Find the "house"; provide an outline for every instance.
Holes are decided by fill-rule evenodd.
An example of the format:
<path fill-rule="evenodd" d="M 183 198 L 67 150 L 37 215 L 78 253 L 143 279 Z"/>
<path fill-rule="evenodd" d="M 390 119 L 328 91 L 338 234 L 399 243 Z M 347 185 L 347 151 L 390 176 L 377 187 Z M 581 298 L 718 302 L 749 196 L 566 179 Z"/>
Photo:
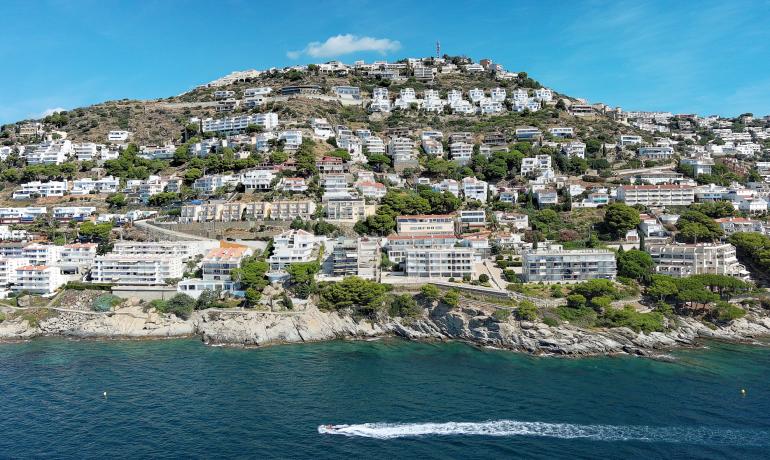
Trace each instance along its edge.
<path fill-rule="evenodd" d="M 574 137 L 574 129 L 571 127 L 554 127 L 548 129 L 549 133 L 554 137 L 559 138 L 569 138 Z"/>
<path fill-rule="evenodd" d="M 213 95 L 215 99 L 226 99 L 235 97 L 235 91 L 227 90 L 216 90 L 218 91 L 214 91 Z"/>
<path fill-rule="evenodd" d="M 131 134 L 131 133 L 127 131 L 117 130 L 113 130 L 108 132 L 107 140 L 114 143 L 127 141 Z"/>
<path fill-rule="evenodd" d="M 461 196 L 460 195 L 460 189 L 459 185 L 457 181 L 453 179 L 443 179 L 440 183 L 434 184 L 432 188 L 436 191 L 447 192 L 451 193 L 457 197 Z"/>
<path fill-rule="evenodd" d="M 312 118 L 310 121 L 311 128 L 313 129 L 313 136 L 318 139 L 326 140 L 334 136 L 334 131 L 331 125 L 326 118 Z"/>
<path fill-rule="evenodd" d="M 26 265 L 15 268 L 15 283 L 12 288 L 14 292 L 25 292 L 35 294 L 48 295 L 52 294 L 67 282 L 59 267 L 40 265 Z"/>
<path fill-rule="evenodd" d="M 675 150 L 671 147 L 641 147 L 638 151 L 638 157 L 642 159 L 662 161 L 670 160 L 673 156 Z"/>
<path fill-rule="evenodd" d="M 277 186 L 278 189 L 288 192 L 303 192 L 307 191 L 308 187 L 305 178 L 299 177 L 282 177 Z"/>
<path fill-rule="evenodd" d="M 538 155 L 535 157 L 526 158 L 522 159 L 521 172 L 522 175 L 536 175 L 542 172 L 552 170 L 552 160 L 550 155 Z"/>
<path fill-rule="evenodd" d="M 65 207 L 53 207 L 53 218 L 60 222 L 71 222 L 69 221 L 82 222 L 87 220 L 96 213 L 96 207 L 90 206 L 69 206 Z"/>
<path fill-rule="evenodd" d="M 280 200 L 269 203 L 269 217 L 273 220 L 292 220 L 299 217 L 304 220 L 312 218 L 316 211 L 316 203 L 311 200 Z"/>
<path fill-rule="evenodd" d="M 537 128 L 529 128 L 519 128 L 515 130 L 515 135 L 518 140 L 530 140 L 539 138 L 543 133 Z"/>
<path fill-rule="evenodd" d="M 288 151 L 293 152 L 298 150 L 303 141 L 303 135 L 301 130 L 286 130 L 280 132 L 277 139 L 284 144 L 283 146 L 284 150 Z"/>
<path fill-rule="evenodd" d="M 646 206 L 688 206 L 694 202 L 694 193 L 695 187 L 689 186 L 666 184 L 661 185 L 642 185 L 622 186 L 617 189 L 617 199 L 624 202 L 628 205 L 642 204 Z"/>
<path fill-rule="evenodd" d="M 534 90 L 534 99 L 545 102 L 550 102 L 553 98 L 553 94 L 551 90 L 546 88 L 539 88 Z"/>
<path fill-rule="evenodd" d="M 21 253 L 21 257 L 29 261 L 30 265 L 56 265 L 60 255 L 61 247 L 55 245 L 36 243 L 31 243 L 23 246 Z"/>
<path fill-rule="evenodd" d="M 511 228 L 517 230 L 525 230 L 529 229 L 529 224 L 528 215 L 526 214 L 511 213 L 499 211 L 495 213 L 497 221 L 501 223 L 510 225 Z"/>
<path fill-rule="evenodd" d="M 534 191 L 534 195 L 539 207 L 543 208 L 547 206 L 558 205 L 559 201 L 558 192 L 554 190 L 548 189 L 543 189 Z"/>
<path fill-rule="evenodd" d="M 488 195 L 488 183 L 473 177 L 465 177 L 462 181 L 462 188 L 465 199 L 470 200 L 478 200 L 484 203 L 487 201 Z"/>
<path fill-rule="evenodd" d="M 117 255 L 135 257 L 146 257 L 167 256 L 184 261 L 199 254 L 203 254 L 218 243 L 209 241 L 204 242 L 198 241 L 129 241 L 115 241 L 113 248 L 113 254 Z"/>
<path fill-rule="evenodd" d="M 197 299 L 204 291 L 213 291 L 238 296 L 242 295 L 237 280 L 233 280 L 231 276 L 232 270 L 240 267 L 242 261 L 253 254 L 253 249 L 243 246 L 229 246 L 211 249 L 204 257 L 201 262 L 202 279 L 185 279 L 179 282 L 177 288 L 178 292 L 186 294 Z"/>
<path fill-rule="evenodd" d="M 193 189 L 205 195 L 213 195 L 220 189 L 225 189 L 229 187 L 234 187 L 239 183 L 240 177 L 229 174 L 218 174 L 214 175 L 207 175 L 196 179 L 193 185 Z"/>
<path fill-rule="evenodd" d="M 119 179 L 112 176 L 107 176 L 103 178 L 95 180 L 90 178 L 77 179 L 73 181 L 73 187 L 69 194 L 76 195 L 100 194 L 117 193 L 119 186 Z"/>
<path fill-rule="evenodd" d="M 579 142 L 570 142 L 562 145 L 562 150 L 569 158 L 575 157 L 584 159 L 586 151 L 586 144 Z"/>
<path fill-rule="evenodd" d="M 262 96 L 268 96 L 272 91 L 272 87 L 259 87 L 257 88 L 248 88 L 244 90 L 244 97 L 246 98 Z"/>
<path fill-rule="evenodd" d="M 68 187 L 67 181 L 51 181 L 47 182 L 33 181 L 21 185 L 20 189 L 13 192 L 12 198 L 21 200 L 28 199 L 52 197 L 63 197 L 67 191 Z"/>
<path fill-rule="evenodd" d="M 406 251 L 406 255 L 404 263 L 405 273 L 408 277 L 432 278 L 436 277 L 441 278 L 454 277 L 459 278 L 472 275 L 475 258 L 473 249 L 469 248 L 451 247 L 453 248 L 419 249 L 413 249 Z"/>
<path fill-rule="evenodd" d="M 183 272 L 183 266 L 182 259 L 169 254 L 155 255 L 126 255 L 118 253 L 111 253 L 95 257 L 91 272 L 91 278 L 94 283 L 108 283 L 122 285 L 132 285 L 155 286 L 166 285 L 169 280 L 182 278 Z"/>
<path fill-rule="evenodd" d="M 732 235 L 733 233 L 744 232 L 766 233 L 767 229 L 764 222 L 753 219 L 741 217 L 726 217 L 715 219 L 715 220 L 720 226 L 726 235 Z"/>
<path fill-rule="evenodd" d="M 527 282 L 573 282 L 594 279 L 615 279 L 617 273 L 615 253 L 609 250 L 599 249 L 588 249 L 566 250 L 560 245 L 551 245 L 546 247 L 524 251 L 522 255 L 522 277 Z"/>
<path fill-rule="evenodd" d="M 254 169 L 256 170 L 251 170 L 245 171 L 240 175 L 239 182 L 243 185 L 246 192 L 269 191 L 275 177 L 272 171 L 268 170 Z"/>
<path fill-rule="evenodd" d="M 279 94 L 283 96 L 290 96 L 313 95 L 322 94 L 322 88 L 317 85 L 293 85 L 284 87 L 279 90 Z"/>
<path fill-rule="evenodd" d="M 32 165 L 39 164 L 60 164 L 65 162 L 68 156 L 74 153 L 73 145 L 70 140 L 63 139 L 55 141 L 41 143 L 37 147 L 30 151 L 25 151 L 24 155 L 28 164 Z"/>
<path fill-rule="evenodd" d="M 372 181 L 358 181 L 355 185 L 358 190 L 360 191 L 362 196 L 371 198 L 380 199 L 386 195 L 387 189 L 385 185 L 381 183 Z"/>
<path fill-rule="evenodd" d="M 427 155 L 438 156 L 443 156 L 443 146 L 441 142 L 436 140 L 432 138 L 424 139 L 423 138 L 422 145 L 424 151 Z"/>
<path fill-rule="evenodd" d="M 472 249 L 474 253 L 474 260 L 477 262 L 481 262 L 482 260 L 491 256 L 492 249 L 490 243 L 490 232 L 482 232 L 480 233 L 474 233 L 463 235 L 460 241 L 460 246 Z"/>
<path fill-rule="evenodd" d="M 486 211 L 482 209 L 476 210 L 460 210 L 457 218 L 459 226 L 464 230 L 471 229 L 482 229 L 487 226 L 486 215 Z"/>
<path fill-rule="evenodd" d="M 449 147 L 450 151 L 451 159 L 461 164 L 465 164 L 469 162 L 473 154 L 474 145 L 472 143 L 460 142 L 452 142 Z"/>
<path fill-rule="evenodd" d="M 359 87 L 351 86 L 336 86 L 332 88 L 332 90 L 336 96 L 342 99 L 348 99 L 361 100 L 361 91 Z"/>
<path fill-rule="evenodd" d="M 0 208 L 0 223 L 6 224 L 17 223 L 33 223 L 38 217 L 47 215 L 47 207 L 7 207 L 5 208 Z"/>
<path fill-rule="evenodd" d="M 289 230 L 273 238 L 273 253 L 268 260 L 271 270 L 281 270 L 293 263 L 301 263 L 313 261 L 316 256 L 321 240 L 313 234 L 303 230 Z"/>
<path fill-rule="evenodd" d="M 708 243 L 688 244 L 675 243 L 671 244 L 655 244 L 647 245 L 646 249 L 656 263 L 655 269 L 657 273 L 665 274 L 677 277 L 684 277 L 699 274 L 715 274 L 747 278 L 749 274 L 743 265 L 738 262 L 735 247 L 727 243 Z"/>
<path fill-rule="evenodd" d="M 642 144 L 643 140 L 644 139 L 640 136 L 636 135 L 621 135 L 620 138 L 620 145 L 622 146 L 637 145 Z"/>
<path fill-rule="evenodd" d="M 316 166 L 320 174 L 341 174 L 349 172 L 350 165 L 338 157 L 330 157 L 326 156 L 316 162 Z"/>

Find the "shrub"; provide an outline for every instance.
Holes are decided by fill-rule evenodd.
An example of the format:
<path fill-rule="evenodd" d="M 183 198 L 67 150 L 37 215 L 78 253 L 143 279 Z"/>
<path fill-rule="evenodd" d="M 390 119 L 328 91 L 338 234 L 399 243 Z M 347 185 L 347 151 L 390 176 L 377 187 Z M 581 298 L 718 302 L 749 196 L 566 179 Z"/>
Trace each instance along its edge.
<path fill-rule="evenodd" d="M 742 317 L 746 314 L 745 310 L 735 305 L 725 301 L 720 301 L 715 304 L 714 308 L 710 311 L 709 315 L 714 321 L 723 322 L 729 322 Z"/>
<path fill-rule="evenodd" d="M 111 294 L 104 294 L 97 297 L 92 303 L 91 307 L 94 311 L 101 312 L 105 312 L 109 311 L 114 307 L 120 304 L 123 300 L 119 297 Z"/>
<path fill-rule="evenodd" d="M 456 289 L 452 289 L 445 294 L 442 299 L 445 304 L 453 308 L 459 306 L 459 293 Z"/>
<path fill-rule="evenodd" d="M 511 314 L 511 310 L 505 309 L 496 309 L 493 313 L 493 318 L 498 322 L 504 322 L 508 320 L 510 318 Z"/>
<path fill-rule="evenodd" d="M 503 270 L 503 275 L 506 281 L 510 283 L 518 282 L 519 278 L 517 274 L 512 270 Z"/>
<path fill-rule="evenodd" d="M 603 311 L 610 307 L 612 300 L 611 298 L 604 296 L 600 296 L 594 298 L 590 300 L 589 305 L 592 308 L 596 311 L 599 312 Z"/>
<path fill-rule="evenodd" d="M 422 286 L 420 290 L 421 294 L 426 300 L 433 301 L 440 299 L 440 291 L 435 285 L 427 284 Z"/>
<path fill-rule="evenodd" d="M 558 322 L 555 318 L 549 317 L 544 317 L 542 322 L 550 327 L 553 327 L 558 326 L 559 323 Z"/>
<path fill-rule="evenodd" d="M 479 282 L 484 283 L 488 283 L 490 279 L 488 275 L 486 274 L 483 274 L 479 275 Z"/>
<path fill-rule="evenodd" d="M 520 320 L 529 321 L 533 321 L 537 319 L 537 308 L 533 302 L 529 301 L 522 301 L 519 305 L 517 311 L 517 315 Z"/>
<path fill-rule="evenodd" d="M 585 306 L 579 307 L 559 306 L 556 310 L 558 316 L 563 320 L 582 326 L 592 326 L 596 323 L 597 315 L 593 309 Z"/>
<path fill-rule="evenodd" d="M 578 309 L 582 308 L 586 306 L 586 297 L 582 295 L 578 294 L 572 294 L 567 297 L 567 305 L 569 308 Z"/>
<path fill-rule="evenodd" d="M 662 313 L 658 312 L 640 313 L 630 306 L 627 306 L 621 309 L 610 308 L 606 310 L 599 324 L 609 327 L 627 327 L 637 332 L 641 331 L 647 333 L 664 330 L 664 317 Z"/>
<path fill-rule="evenodd" d="M 391 302 L 390 311 L 391 316 L 398 316 L 406 318 L 414 318 L 420 316 L 422 312 L 421 308 L 410 294 L 403 294 L 401 295 L 394 296 Z"/>

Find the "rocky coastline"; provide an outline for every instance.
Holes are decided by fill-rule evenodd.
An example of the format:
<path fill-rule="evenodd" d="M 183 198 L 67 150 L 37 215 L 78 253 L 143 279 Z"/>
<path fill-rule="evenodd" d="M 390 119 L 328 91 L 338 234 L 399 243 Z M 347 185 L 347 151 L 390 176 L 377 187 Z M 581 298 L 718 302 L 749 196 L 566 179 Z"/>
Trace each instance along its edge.
<path fill-rule="evenodd" d="M 212 310 L 196 311 L 187 319 L 155 312 L 140 305 L 127 305 L 105 314 L 59 310 L 47 317 L 32 321 L 21 316 L 5 320 L 0 325 L 0 341 L 27 340 L 37 337 L 54 336 L 84 339 L 152 339 L 200 337 L 206 344 L 257 347 L 279 344 L 313 342 L 341 339 L 367 339 L 391 336 L 420 341 L 464 341 L 478 346 L 491 347 L 539 355 L 580 356 L 627 354 L 655 357 L 677 347 L 694 346 L 699 339 L 714 339 L 739 342 L 756 342 L 760 338 L 770 336 L 770 318 L 760 310 L 750 310 L 746 316 L 721 327 L 708 326 L 692 318 L 676 318 L 667 332 L 639 333 L 627 328 L 587 329 L 567 324 L 552 327 L 540 322 L 520 321 L 510 318 L 501 322 L 488 312 L 472 307 L 446 308 L 438 305 L 426 310 L 422 317 L 411 319 L 395 318 L 382 321 L 358 320 L 340 313 L 320 311 L 311 305 L 305 312 L 270 312 L 231 310 Z"/>

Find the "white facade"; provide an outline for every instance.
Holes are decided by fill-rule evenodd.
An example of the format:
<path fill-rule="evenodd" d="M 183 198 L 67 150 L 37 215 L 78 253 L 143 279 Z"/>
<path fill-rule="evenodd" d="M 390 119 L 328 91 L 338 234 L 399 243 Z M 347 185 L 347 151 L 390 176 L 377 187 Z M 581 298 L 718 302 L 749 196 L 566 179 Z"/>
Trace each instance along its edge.
<path fill-rule="evenodd" d="M 309 262 L 313 260 L 313 253 L 319 242 L 318 238 L 312 234 L 303 230 L 291 230 L 274 237 L 273 252 L 268 261 L 272 270 L 281 270 L 293 263 L 298 263 Z"/>
<path fill-rule="evenodd" d="M 641 204 L 647 206 L 686 206 L 694 203 L 695 187 L 678 185 L 639 185 L 637 186 L 622 186 L 618 188 L 617 195 L 618 200 L 624 202 L 629 205 Z"/>
<path fill-rule="evenodd" d="M 117 130 L 113 130 L 108 133 L 107 140 L 110 142 L 123 142 L 127 141 L 131 134 L 131 133 L 127 131 Z"/>
<path fill-rule="evenodd" d="M 744 278 L 749 275 L 744 266 L 738 262 L 735 247 L 730 244 L 678 244 L 648 245 L 647 250 L 656 262 L 656 272 L 677 277 L 684 277 L 699 274 L 715 274 L 733 276 Z"/>
<path fill-rule="evenodd" d="M 53 293 L 66 283 L 66 278 L 62 275 L 59 267 L 40 265 L 28 265 L 15 268 L 16 278 L 13 288 L 14 292 L 26 292 L 35 294 L 48 295 Z"/>
<path fill-rule="evenodd" d="M 68 156 L 74 152 L 71 141 L 67 140 L 59 140 L 57 141 L 41 143 L 33 151 L 25 151 L 25 156 L 28 164 L 60 164 L 66 161 Z"/>
<path fill-rule="evenodd" d="M 21 185 L 20 189 L 13 192 L 12 199 L 30 199 L 38 197 L 63 197 L 67 191 L 68 187 L 67 181 L 51 181 L 47 182 L 33 181 Z"/>
<path fill-rule="evenodd" d="M 615 279 L 616 273 L 616 260 L 614 252 L 608 250 L 594 249 L 564 250 L 560 245 L 554 245 L 550 247 L 526 251 L 522 255 L 522 276 L 526 282 L 561 282 L 580 281 L 592 279 Z"/>
<path fill-rule="evenodd" d="M 475 259 L 474 250 L 470 248 L 461 248 L 454 247 L 450 248 L 430 249 L 417 249 L 407 250 L 404 264 L 406 276 L 412 277 L 443 278 L 452 277 L 461 278 L 466 275 L 471 276 L 473 272 L 473 268 Z"/>
<path fill-rule="evenodd" d="M 488 196 L 488 183 L 473 177 L 467 177 L 462 180 L 463 194 L 467 200 L 477 200 L 486 203 Z"/>
<path fill-rule="evenodd" d="M 167 280 L 181 278 L 183 274 L 183 264 L 181 258 L 168 255 L 144 255 L 140 256 L 112 253 L 95 257 L 91 273 L 92 281 L 99 283 L 109 283 L 121 285 L 144 285 L 148 286 L 159 285 L 165 285 Z"/>
<path fill-rule="evenodd" d="M 238 132 L 246 130 L 249 125 L 254 125 L 259 126 L 268 131 L 276 128 L 279 123 L 277 113 L 268 112 L 268 113 L 230 117 L 218 119 L 207 118 L 201 121 L 203 132 Z"/>

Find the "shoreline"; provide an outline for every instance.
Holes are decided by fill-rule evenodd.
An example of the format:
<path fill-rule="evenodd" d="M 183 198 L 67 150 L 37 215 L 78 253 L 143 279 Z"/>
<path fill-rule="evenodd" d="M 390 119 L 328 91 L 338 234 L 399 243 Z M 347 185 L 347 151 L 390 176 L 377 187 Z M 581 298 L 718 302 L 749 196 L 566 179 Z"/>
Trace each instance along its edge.
<path fill-rule="evenodd" d="M 661 359 L 671 350 L 697 348 L 704 339 L 758 346 L 768 345 L 761 340 L 770 337 L 770 318 L 760 310 L 751 311 L 747 316 L 722 327 L 711 328 L 692 318 L 676 317 L 672 328 L 664 332 L 638 333 L 626 328 L 586 329 L 566 324 L 551 327 L 542 323 L 514 320 L 497 321 L 488 313 L 473 307 L 464 307 L 448 310 L 437 307 L 429 308 L 422 317 L 410 319 L 391 318 L 380 321 L 359 320 L 336 312 L 325 312 L 312 307 L 305 311 L 289 315 L 257 311 L 196 311 L 187 319 L 161 314 L 136 305 L 123 307 L 107 314 L 96 316 L 62 311 L 31 326 L 26 319 L 17 318 L 0 322 L 0 343 L 24 342 L 35 338 L 56 337 L 79 340 L 128 341 L 181 339 L 198 339 L 206 345 L 245 348 L 257 348 L 284 344 L 321 342 L 335 340 L 374 340 L 382 338 L 393 338 L 430 343 L 457 341 L 473 346 L 546 357 L 579 357 L 632 355 Z"/>

